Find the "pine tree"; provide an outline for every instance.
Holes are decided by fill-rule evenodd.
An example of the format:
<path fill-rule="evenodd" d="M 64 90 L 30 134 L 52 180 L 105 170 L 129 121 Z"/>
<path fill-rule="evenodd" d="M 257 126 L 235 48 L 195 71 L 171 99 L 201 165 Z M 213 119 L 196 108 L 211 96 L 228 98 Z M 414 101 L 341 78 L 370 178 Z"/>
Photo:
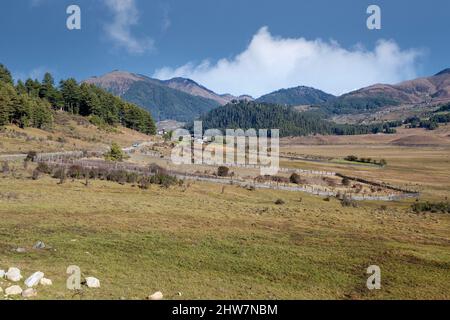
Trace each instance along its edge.
<path fill-rule="evenodd" d="M 14 85 L 13 79 L 9 70 L 2 64 L 0 64 L 0 82 L 4 82 L 9 84 Z"/>

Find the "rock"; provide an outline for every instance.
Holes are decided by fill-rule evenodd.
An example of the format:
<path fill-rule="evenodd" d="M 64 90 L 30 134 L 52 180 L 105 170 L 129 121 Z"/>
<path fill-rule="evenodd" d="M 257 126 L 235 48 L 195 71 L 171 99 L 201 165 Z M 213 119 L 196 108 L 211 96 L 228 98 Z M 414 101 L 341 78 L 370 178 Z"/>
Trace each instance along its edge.
<path fill-rule="evenodd" d="M 37 291 L 33 288 L 30 288 L 26 289 L 26 290 L 22 292 L 22 297 L 26 298 L 30 298 L 38 296 L 37 295 Z"/>
<path fill-rule="evenodd" d="M 14 250 L 18 253 L 25 253 L 26 251 L 26 249 L 24 248 L 18 248 Z"/>
<path fill-rule="evenodd" d="M 5 271 L 4 270 L 0 270 L 0 279 L 5 277 Z"/>
<path fill-rule="evenodd" d="M 21 280 L 23 278 L 21 274 L 21 271 L 17 268 L 12 267 L 10 268 L 9 268 L 7 273 L 6 274 L 6 278 L 11 281 L 13 282 L 17 282 Z"/>
<path fill-rule="evenodd" d="M 18 295 L 22 294 L 22 290 L 20 286 L 16 285 L 9 287 L 6 290 L 5 288 L 5 293 L 7 296 L 12 295 Z"/>
<path fill-rule="evenodd" d="M 163 294 L 160 292 L 156 292 L 152 295 L 148 297 L 150 298 L 147 299 L 152 300 L 163 300 Z"/>
<path fill-rule="evenodd" d="M 35 249 L 45 249 L 46 247 L 47 246 L 43 243 L 45 242 L 39 241 L 32 247 Z"/>
<path fill-rule="evenodd" d="M 46 278 L 42 278 L 40 281 L 40 285 L 45 286 L 52 286 L 53 282 L 52 284 L 52 280 Z"/>
<path fill-rule="evenodd" d="M 35 272 L 35 273 L 25 280 L 25 285 L 30 288 L 31 288 L 39 284 L 42 278 L 44 278 L 44 273 L 40 272 Z"/>
<path fill-rule="evenodd" d="M 3 293 L 3 290 L 0 286 L 0 293 Z"/>
<path fill-rule="evenodd" d="M 96 278 L 92 277 L 88 277 L 84 280 L 86 280 L 86 285 L 90 288 L 100 288 L 100 281 Z"/>

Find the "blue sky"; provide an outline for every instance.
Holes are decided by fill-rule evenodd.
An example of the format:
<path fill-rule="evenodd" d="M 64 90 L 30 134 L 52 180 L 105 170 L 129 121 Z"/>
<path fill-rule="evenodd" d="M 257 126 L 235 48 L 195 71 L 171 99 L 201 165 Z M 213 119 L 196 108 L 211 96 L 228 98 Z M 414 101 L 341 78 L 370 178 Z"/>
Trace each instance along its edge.
<path fill-rule="evenodd" d="M 317 0 L 313 1 L 295 0 L 189 0 L 1 0 L 0 5 L 0 62 L 6 64 L 17 78 L 40 77 L 46 71 L 51 71 L 57 79 L 71 77 L 81 80 L 94 75 L 100 75 L 116 69 L 165 78 L 176 76 L 190 77 L 220 93 L 251 94 L 256 96 L 279 88 L 300 85 L 309 85 L 337 94 L 377 82 L 394 83 L 413 77 L 433 74 L 450 66 L 448 32 L 450 28 L 450 4 L 449 0 L 415 1 Z M 366 26 L 366 10 L 369 4 L 378 4 L 382 11 L 382 30 L 368 30 Z M 66 27 L 66 8 L 73 3 L 81 7 L 82 30 L 69 31 Z"/>

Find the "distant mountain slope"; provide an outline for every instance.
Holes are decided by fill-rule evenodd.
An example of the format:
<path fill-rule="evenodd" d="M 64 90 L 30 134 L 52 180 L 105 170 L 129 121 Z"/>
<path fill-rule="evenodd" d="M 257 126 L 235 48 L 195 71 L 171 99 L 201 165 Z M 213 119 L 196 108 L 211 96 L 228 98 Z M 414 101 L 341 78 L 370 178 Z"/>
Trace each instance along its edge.
<path fill-rule="evenodd" d="M 133 84 L 122 97 L 126 100 L 142 106 L 148 109 L 156 119 L 161 120 L 171 119 L 183 122 L 192 120 L 204 113 L 221 105 L 212 100 L 191 95 L 184 92 L 163 86 L 154 84 L 147 81 L 140 81 Z"/>
<path fill-rule="evenodd" d="M 377 84 L 345 94 L 327 103 L 328 109 L 337 114 L 356 113 L 366 112 L 388 106 L 427 104 L 431 104 L 450 101 L 450 69 L 446 69 L 433 76 L 403 82 L 399 84 L 395 85 Z"/>
<path fill-rule="evenodd" d="M 184 78 L 173 78 L 173 79 L 162 81 L 165 85 L 171 88 L 179 90 L 192 95 L 201 97 L 213 100 L 220 104 L 220 105 L 224 105 L 234 100 L 246 100 L 250 101 L 255 100 L 250 96 L 246 95 L 240 96 L 234 96 L 230 94 L 218 94 L 210 90 L 194 81 L 190 79 Z"/>
<path fill-rule="evenodd" d="M 169 86 L 167 82 L 162 81 L 131 73 L 120 71 L 114 71 L 100 77 L 93 77 L 84 81 L 98 86 L 109 91 L 114 94 L 119 96 L 130 102 L 137 104 L 149 110 L 157 121 L 169 119 L 180 121 L 191 121 L 203 113 L 220 106 L 220 102 L 204 97 L 187 93 L 186 90 L 180 90 Z M 172 86 L 176 87 L 176 81 L 172 81 Z"/>
<path fill-rule="evenodd" d="M 334 96 L 317 89 L 312 88 L 303 86 L 292 88 L 279 90 L 263 96 L 255 100 L 258 102 L 262 102 L 271 103 L 289 106 L 309 105 L 318 104 L 322 104 L 334 98 Z"/>
<path fill-rule="evenodd" d="M 201 97 L 213 100 L 222 105 L 226 104 L 232 100 L 227 97 L 219 95 L 212 91 L 200 85 L 194 81 L 190 79 L 182 78 L 175 78 L 163 81 L 164 84 L 173 89 L 176 89 L 192 95 Z"/>

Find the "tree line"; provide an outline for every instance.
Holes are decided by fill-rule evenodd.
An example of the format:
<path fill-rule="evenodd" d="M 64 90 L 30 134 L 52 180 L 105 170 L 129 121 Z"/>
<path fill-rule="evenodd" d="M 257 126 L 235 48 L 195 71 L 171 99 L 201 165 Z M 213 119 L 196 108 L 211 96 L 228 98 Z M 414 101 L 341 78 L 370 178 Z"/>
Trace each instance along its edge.
<path fill-rule="evenodd" d="M 437 114 L 433 115 L 427 119 L 422 119 L 416 116 L 411 117 L 407 118 L 404 122 L 407 126 L 409 128 L 424 128 L 428 130 L 434 130 L 438 128 L 440 124 L 444 124 L 447 125 L 450 121 L 450 113 L 446 113 L 448 114 Z"/>
<path fill-rule="evenodd" d="M 15 124 L 21 127 L 34 127 L 43 129 L 53 127 L 53 115 L 55 111 L 59 110 L 83 116 L 89 117 L 92 123 L 96 125 L 106 124 L 114 126 L 119 124 L 146 134 L 156 134 L 156 126 L 150 113 L 134 104 L 129 103 L 94 85 L 84 83 L 80 84 L 73 78 L 60 81 L 59 86 L 55 86 L 54 79 L 50 73 L 46 73 L 42 81 L 29 79 L 24 82 L 20 80 L 15 84 L 10 72 L 4 65 L 0 64 L 0 125 Z"/>
<path fill-rule="evenodd" d="M 314 134 L 333 135 L 351 135 L 385 133 L 396 133 L 394 127 L 398 124 L 389 122 L 364 125 L 338 124 L 330 121 L 324 120 L 324 114 L 314 111 L 299 112 L 291 107 L 283 106 L 272 104 L 243 101 L 239 101 L 213 110 L 201 117 L 205 129 L 260 129 L 280 129 L 280 136 L 302 136 Z"/>

